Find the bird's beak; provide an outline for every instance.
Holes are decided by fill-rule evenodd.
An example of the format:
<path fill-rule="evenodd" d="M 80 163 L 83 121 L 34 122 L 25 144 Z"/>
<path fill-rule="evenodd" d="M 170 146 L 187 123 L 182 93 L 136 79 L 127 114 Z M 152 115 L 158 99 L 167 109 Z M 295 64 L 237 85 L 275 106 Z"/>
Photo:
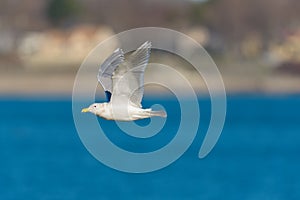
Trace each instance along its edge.
<path fill-rule="evenodd" d="M 80 111 L 83 112 L 86 113 L 84 112 L 89 112 L 89 108 L 85 108 Z"/>

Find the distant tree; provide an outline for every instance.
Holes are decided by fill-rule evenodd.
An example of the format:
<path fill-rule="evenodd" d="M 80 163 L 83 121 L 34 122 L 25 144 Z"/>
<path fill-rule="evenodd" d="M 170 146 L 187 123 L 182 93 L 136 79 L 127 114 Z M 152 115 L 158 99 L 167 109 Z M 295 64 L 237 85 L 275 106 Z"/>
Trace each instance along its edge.
<path fill-rule="evenodd" d="M 75 18 L 79 15 L 81 8 L 80 4 L 75 0 L 50 0 L 47 9 L 47 15 L 50 21 L 53 25 L 61 25 L 65 23 L 67 21 L 71 20 Z"/>
<path fill-rule="evenodd" d="M 217 0 L 194 0 L 194 2 L 192 1 L 190 5 L 190 7 L 188 11 L 188 18 L 187 18 L 190 24 L 190 25 L 194 25 L 205 24 L 206 22 L 206 18 L 207 12 L 210 12 L 210 6 Z"/>
<path fill-rule="evenodd" d="M 267 50 L 270 44 L 277 40 L 285 30 L 289 30 L 293 26 L 297 27 L 300 25 L 299 21 L 300 13 L 300 1 L 296 0 L 253 0 L 249 1 L 233 0 L 214 0 L 207 4 L 205 8 L 201 7 L 196 9 L 200 14 L 196 15 L 207 27 L 222 36 L 222 37 L 225 42 L 226 48 L 233 49 L 237 54 L 241 53 L 240 48 L 241 44 L 250 37 L 250 38 L 254 35 L 261 39 L 262 44 L 261 45 L 263 50 Z"/>

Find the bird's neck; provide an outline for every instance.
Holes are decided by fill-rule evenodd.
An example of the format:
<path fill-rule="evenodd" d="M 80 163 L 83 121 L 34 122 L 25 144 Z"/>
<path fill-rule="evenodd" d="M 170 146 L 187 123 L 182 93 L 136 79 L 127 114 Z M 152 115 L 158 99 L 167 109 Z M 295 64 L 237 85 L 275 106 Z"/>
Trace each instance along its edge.
<path fill-rule="evenodd" d="M 111 105 L 108 103 L 101 103 L 101 110 L 99 110 L 96 114 L 101 117 L 108 119 L 112 118 Z"/>

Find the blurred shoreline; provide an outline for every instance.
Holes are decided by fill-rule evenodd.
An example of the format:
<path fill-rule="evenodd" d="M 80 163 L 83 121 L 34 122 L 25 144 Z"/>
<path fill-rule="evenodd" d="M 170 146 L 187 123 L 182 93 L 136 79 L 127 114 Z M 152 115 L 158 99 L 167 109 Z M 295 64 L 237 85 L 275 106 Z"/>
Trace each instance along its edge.
<path fill-rule="evenodd" d="M 135 0 L 129 2 L 117 1 L 89 1 L 79 2 L 75 0 L 53 0 L 41 1 L 33 0 L 27 3 L 17 0 L 18 4 L 5 2 L 0 3 L 0 72 L 0 96 L 13 95 L 27 96 L 50 95 L 71 95 L 77 70 L 87 55 L 102 41 L 120 32 L 134 28 L 143 27 L 163 27 L 172 29 L 188 35 L 204 47 L 216 63 L 224 81 L 226 92 L 230 94 L 243 93 L 293 94 L 300 93 L 300 32 L 299 13 L 300 3 L 296 1 L 263 1 L 256 0 L 242 3 L 236 0 L 204 1 L 166 1 L 156 1 L 152 3 Z M 153 49 L 150 60 L 173 67 L 188 79 L 196 92 L 200 95 L 208 95 L 205 83 L 192 66 L 176 57 L 159 52 L 155 54 Z M 113 41 L 98 57 L 92 58 L 91 70 L 95 73 L 100 64 L 115 49 L 120 46 L 117 41 Z M 147 69 L 145 76 L 151 79 L 158 74 L 164 78 L 173 86 L 180 89 L 184 94 L 185 88 L 167 74 L 152 71 Z M 174 40 L 173 48 L 193 52 L 184 41 Z M 165 95 L 165 91 L 155 87 L 150 87 L 146 92 L 159 95 Z M 96 74 L 87 74 L 88 78 L 95 80 L 96 85 Z M 218 76 L 210 75 L 210 79 L 215 80 Z M 265 11 L 258 15 L 257 11 Z M 112 15 L 115 11 L 120 15 Z M 22 11 L 17 8 L 22 7 Z"/>
<path fill-rule="evenodd" d="M 68 96 L 72 95 L 73 85 L 77 74 L 69 72 L 55 72 L 49 73 L 37 72 L 33 73 L 19 71 L 15 72 L 12 71 L 8 72 L 0 72 L 0 96 Z M 221 73 L 227 94 L 251 93 L 258 94 L 296 94 L 300 93 L 300 77 L 287 74 L 277 73 L 273 73 L 265 75 L 254 75 L 249 72 L 238 72 L 232 73 L 231 70 L 225 69 L 227 70 L 222 69 Z M 199 95 L 208 95 L 207 89 L 205 84 L 201 77 L 190 71 L 184 71 L 186 72 L 181 72 L 189 81 L 193 87 L 194 91 Z M 147 87 L 146 91 L 148 95 L 155 95 L 164 96 L 164 91 L 157 87 Z M 173 87 L 179 87 L 184 95 L 185 87 L 177 84 L 171 77 L 168 81 Z M 95 74 L 86 74 L 86 80 L 90 81 L 91 77 L 95 77 L 95 85 L 97 80 Z M 153 72 L 149 71 L 148 73 L 146 70 L 145 77 L 149 77 L 153 76 Z M 86 91 L 82 91 L 83 97 Z M 101 92 L 102 88 L 101 87 L 99 94 L 102 95 Z M 168 77 L 167 75 L 161 75 L 163 76 Z M 213 79 L 216 77 L 209 77 Z"/>

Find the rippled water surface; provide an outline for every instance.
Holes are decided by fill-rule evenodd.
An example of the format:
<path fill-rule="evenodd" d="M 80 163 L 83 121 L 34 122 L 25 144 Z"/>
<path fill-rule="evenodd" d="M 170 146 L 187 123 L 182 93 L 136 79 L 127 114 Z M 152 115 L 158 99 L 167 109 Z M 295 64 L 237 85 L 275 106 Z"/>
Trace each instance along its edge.
<path fill-rule="evenodd" d="M 197 155 L 209 122 L 210 112 L 210 102 L 208 98 L 199 98 L 201 114 L 200 128 L 193 144 L 181 158 L 166 168 L 155 172 L 144 174 L 131 174 L 120 172 L 105 166 L 91 156 L 80 141 L 73 122 L 71 102 L 68 98 L 59 100 L 43 98 L 20 98 L 2 97 L 0 101 L 1 114 L 0 119 L 0 199 L 97 199 L 104 198 L 127 199 L 144 198 L 181 199 L 185 198 L 208 199 L 300 199 L 300 96 L 271 96 L 249 95 L 238 95 L 228 97 L 227 119 L 222 135 L 215 148 L 206 158 L 199 160 Z M 173 138 L 180 121 L 180 110 L 175 99 L 162 99 L 146 98 L 144 103 L 146 107 L 156 103 L 164 105 L 168 113 L 167 125 L 163 130 L 166 134 L 161 133 L 147 140 L 131 138 L 119 130 L 115 123 L 98 119 L 104 129 L 109 130 L 108 138 L 120 147 L 131 151 L 146 152 L 161 148 Z M 146 120 L 137 122 L 141 126 L 150 122 Z"/>

